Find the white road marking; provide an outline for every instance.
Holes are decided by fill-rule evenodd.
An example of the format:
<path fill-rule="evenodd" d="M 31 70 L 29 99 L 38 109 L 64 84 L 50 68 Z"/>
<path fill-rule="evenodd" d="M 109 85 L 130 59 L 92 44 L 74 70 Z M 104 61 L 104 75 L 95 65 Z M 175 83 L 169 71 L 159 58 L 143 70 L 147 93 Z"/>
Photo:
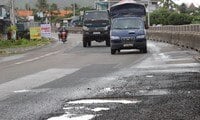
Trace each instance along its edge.
<path fill-rule="evenodd" d="M 30 75 L 10 81 L 0 85 L 0 94 L 1 98 L 2 98 L 8 95 L 13 93 L 15 90 L 15 92 L 18 91 L 18 92 L 22 90 L 29 90 L 31 89 L 42 85 L 53 81 L 61 78 L 69 74 L 71 74 L 75 72 L 80 69 L 47 69 L 49 70 L 41 71 L 41 72 Z"/>
<path fill-rule="evenodd" d="M 54 51 L 56 52 L 52 52 L 41 56 L 30 59 L 19 62 L 13 64 L 18 65 L 26 63 L 35 61 L 49 56 L 59 53 L 61 51 Z"/>

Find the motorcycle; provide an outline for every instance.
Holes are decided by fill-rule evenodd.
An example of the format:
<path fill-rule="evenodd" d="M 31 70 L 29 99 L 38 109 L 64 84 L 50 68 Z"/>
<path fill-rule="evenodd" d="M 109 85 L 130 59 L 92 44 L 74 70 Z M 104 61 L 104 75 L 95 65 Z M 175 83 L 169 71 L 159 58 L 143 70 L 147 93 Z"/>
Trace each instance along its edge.
<path fill-rule="evenodd" d="M 65 43 L 67 40 L 68 32 L 64 31 L 63 30 L 60 34 L 60 38 L 63 43 Z"/>

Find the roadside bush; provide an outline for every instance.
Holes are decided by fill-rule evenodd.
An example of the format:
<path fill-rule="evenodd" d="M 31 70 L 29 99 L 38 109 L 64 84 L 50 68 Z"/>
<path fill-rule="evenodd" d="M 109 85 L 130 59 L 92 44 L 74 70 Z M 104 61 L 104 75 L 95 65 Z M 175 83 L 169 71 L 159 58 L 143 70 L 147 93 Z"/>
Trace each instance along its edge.
<path fill-rule="evenodd" d="M 191 24 L 193 19 L 193 17 L 187 14 L 181 13 L 176 12 L 167 10 L 167 9 L 162 8 L 160 9 L 159 9 L 150 14 L 150 19 L 151 25 L 155 24 L 156 25 L 160 24 L 165 25 L 178 25 Z"/>
<path fill-rule="evenodd" d="M 192 23 L 192 19 L 193 19 L 190 15 L 182 13 L 172 12 L 174 13 L 171 13 L 168 17 L 168 23 L 171 25 L 178 25 L 191 24 Z"/>
<path fill-rule="evenodd" d="M 170 11 L 166 9 L 162 8 L 157 10 L 156 10 L 152 13 L 150 15 L 150 21 L 151 25 L 155 24 L 158 25 L 156 24 L 168 25 L 168 21 L 167 18 L 170 14 Z"/>
<path fill-rule="evenodd" d="M 200 24 L 200 16 L 194 16 L 192 22 L 192 24 Z"/>
<path fill-rule="evenodd" d="M 50 43 L 50 40 L 47 39 L 35 40 L 19 39 L 21 40 L 0 40 L 0 49 L 9 48 L 25 47 L 33 46 L 37 46 L 44 45 Z"/>
<path fill-rule="evenodd" d="M 25 45 L 29 43 L 29 41 L 25 39 L 20 39 L 22 40 L 16 40 L 14 44 L 17 45 Z"/>

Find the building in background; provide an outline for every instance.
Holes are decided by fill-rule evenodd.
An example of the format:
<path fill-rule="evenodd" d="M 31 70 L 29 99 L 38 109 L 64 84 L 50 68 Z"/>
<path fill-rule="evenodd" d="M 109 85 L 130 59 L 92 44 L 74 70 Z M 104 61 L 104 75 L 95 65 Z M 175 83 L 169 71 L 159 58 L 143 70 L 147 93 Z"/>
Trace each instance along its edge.
<path fill-rule="evenodd" d="M 6 35 L 6 31 L 7 33 L 6 29 L 11 25 L 10 14 L 10 7 L 4 5 L 0 5 L 0 37 L 3 37 L 3 39 Z"/>

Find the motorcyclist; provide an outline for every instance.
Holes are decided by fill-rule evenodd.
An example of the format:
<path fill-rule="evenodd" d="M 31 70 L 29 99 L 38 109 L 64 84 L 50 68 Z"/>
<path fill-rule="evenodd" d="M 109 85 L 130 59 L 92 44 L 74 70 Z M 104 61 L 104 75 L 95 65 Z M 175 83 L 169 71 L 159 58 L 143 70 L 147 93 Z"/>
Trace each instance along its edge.
<path fill-rule="evenodd" d="M 59 31 L 58 36 L 60 42 L 61 38 L 61 34 L 62 32 L 66 32 L 66 36 L 65 37 L 67 38 L 68 31 L 66 27 L 64 26 L 61 27 L 57 30 Z"/>

